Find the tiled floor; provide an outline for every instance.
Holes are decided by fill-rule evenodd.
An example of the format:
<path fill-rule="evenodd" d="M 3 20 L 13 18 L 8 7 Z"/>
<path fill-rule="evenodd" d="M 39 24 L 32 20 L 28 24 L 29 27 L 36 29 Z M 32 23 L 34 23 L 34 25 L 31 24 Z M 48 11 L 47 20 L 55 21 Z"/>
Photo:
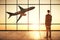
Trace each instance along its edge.
<path fill-rule="evenodd" d="M 46 40 L 46 38 L 44 38 L 46 33 L 45 31 L 39 31 L 41 32 L 37 31 L 0 31 L 0 40 Z M 52 31 L 52 40 L 60 40 L 60 34 L 59 36 L 60 32 L 60 31 Z"/>

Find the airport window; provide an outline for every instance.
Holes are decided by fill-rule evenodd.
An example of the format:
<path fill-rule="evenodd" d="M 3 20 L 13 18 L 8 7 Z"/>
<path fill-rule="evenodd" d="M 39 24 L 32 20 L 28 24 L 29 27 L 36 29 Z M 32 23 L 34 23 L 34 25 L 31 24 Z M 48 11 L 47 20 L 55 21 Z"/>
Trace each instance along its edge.
<path fill-rule="evenodd" d="M 47 14 L 47 10 L 51 10 L 52 20 L 52 24 L 51 29 L 54 30 L 60 30 L 60 17 L 59 19 L 60 15 L 60 1 L 58 0 L 1 0 L 0 3 L 0 30 L 46 30 L 45 25 L 45 15 Z M 10 12 L 14 13 L 18 11 L 22 11 L 21 10 L 18 6 L 20 6 L 25 9 L 25 8 L 34 7 L 36 7 L 32 10 L 27 12 L 25 12 L 26 16 L 22 16 L 20 20 L 19 20 L 17 24 L 16 22 L 20 15 L 12 16 L 8 19 L 9 15 L 9 14 L 5 12 Z"/>

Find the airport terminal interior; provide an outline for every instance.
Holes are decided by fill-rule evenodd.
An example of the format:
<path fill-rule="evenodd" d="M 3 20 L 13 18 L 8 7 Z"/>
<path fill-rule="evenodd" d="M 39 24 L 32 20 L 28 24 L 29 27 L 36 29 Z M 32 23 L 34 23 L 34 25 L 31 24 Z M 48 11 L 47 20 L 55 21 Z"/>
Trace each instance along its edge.
<path fill-rule="evenodd" d="M 0 0 L 0 40 L 56 40 L 60 40 L 60 0 Z M 47 9 L 48 10 L 52 11 L 50 13 L 52 17 L 51 28 L 51 39 L 49 37 L 48 39 L 44 37 L 46 37 L 46 32 L 45 19 L 47 13 Z M 19 19 L 20 16 L 21 16 L 21 14 L 12 16 L 9 18 L 10 15 L 6 12 L 15 13 L 22 10 L 20 9 L 22 8 L 23 9 L 27 9 L 31 7 L 34 7 L 34 9 L 30 10 L 25 12 L 24 14 L 27 14 L 23 16 Z M 18 19 L 20 20 L 16 23 L 16 22 Z M 18 7 L 20 6 L 21 8 Z"/>

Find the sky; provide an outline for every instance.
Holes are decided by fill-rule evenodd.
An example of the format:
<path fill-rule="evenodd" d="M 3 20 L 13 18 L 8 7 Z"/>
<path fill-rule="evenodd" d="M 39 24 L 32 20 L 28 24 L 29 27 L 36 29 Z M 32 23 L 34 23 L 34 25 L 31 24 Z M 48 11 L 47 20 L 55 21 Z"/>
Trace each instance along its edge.
<path fill-rule="evenodd" d="M 36 4 L 36 5 L 29 5 L 29 7 L 32 7 L 33 6 L 36 8 L 30 11 L 25 13 L 27 15 L 22 17 L 19 21 L 18 23 L 22 24 L 21 23 L 24 24 L 25 23 L 26 24 L 27 23 L 27 25 L 18 25 L 18 30 L 28 30 L 28 27 L 29 27 L 29 30 L 45 30 L 46 28 L 45 28 L 45 25 L 41 25 L 41 23 L 45 23 L 45 15 L 47 14 L 47 10 L 50 10 L 50 5 L 38 5 L 39 4 L 39 0 L 29 0 L 29 4 Z M 5 0 L 0 0 L 0 30 L 5 30 L 5 25 L 1 25 L 1 23 L 5 23 L 5 20 L 7 24 L 9 23 L 12 23 L 13 24 L 13 23 L 16 23 L 16 21 L 19 18 L 20 15 L 18 15 L 18 17 L 16 18 L 16 16 L 13 16 L 10 19 L 8 19 L 9 16 L 9 14 L 6 13 L 6 12 L 11 12 L 14 13 L 18 11 L 20 11 L 19 7 L 18 7 L 18 5 L 12 5 L 12 4 L 16 4 L 16 0 L 12 0 L 12 1 L 11 0 L 6 0 L 6 4 L 11 4 L 11 5 L 4 5 L 5 4 Z M 54 23 L 60 23 L 60 5 L 51 5 L 52 24 Z M 23 7 L 25 9 L 25 8 L 28 8 L 28 5 L 23 5 L 23 4 L 28 4 L 28 0 L 18 0 L 18 3 L 17 4 L 19 4 L 19 6 Z M 7 30 L 16 30 L 16 25 L 7 25 Z M 60 30 L 60 25 L 53 25 L 51 27 L 52 30 Z M 50 4 L 50 0 L 40 0 L 40 4 Z M 60 4 L 60 0 L 51 0 L 51 4 Z M 29 21 L 29 23 L 32 23 L 32 25 L 28 25 L 28 21 Z M 40 26 L 39 26 L 39 23 L 40 23 Z M 39 10 L 40 7 L 40 10 Z M 47 2 L 47 1 L 49 1 Z M 5 7 L 5 6 L 7 6 Z M 5 19 L 5 18 L 7 18 Z M 28 20 L 28 19 L 30 19 Z M 21 5 L 22 4 L 22 5 Z M 29 16 L 29 17 L 28 16 Z"/>

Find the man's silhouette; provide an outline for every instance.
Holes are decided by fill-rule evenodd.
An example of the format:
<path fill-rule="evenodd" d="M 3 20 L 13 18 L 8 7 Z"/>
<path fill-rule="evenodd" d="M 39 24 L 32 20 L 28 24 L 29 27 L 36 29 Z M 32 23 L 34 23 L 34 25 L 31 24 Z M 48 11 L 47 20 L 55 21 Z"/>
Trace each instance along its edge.
<path fill-rule="evenodd" d="M 47 13 L 45 20 L 46 32 L 46 38 L 51 38 L 51 25 L 52 17 L 50 13 L 50 10 L 47 10 L 48 15 Z"/>

